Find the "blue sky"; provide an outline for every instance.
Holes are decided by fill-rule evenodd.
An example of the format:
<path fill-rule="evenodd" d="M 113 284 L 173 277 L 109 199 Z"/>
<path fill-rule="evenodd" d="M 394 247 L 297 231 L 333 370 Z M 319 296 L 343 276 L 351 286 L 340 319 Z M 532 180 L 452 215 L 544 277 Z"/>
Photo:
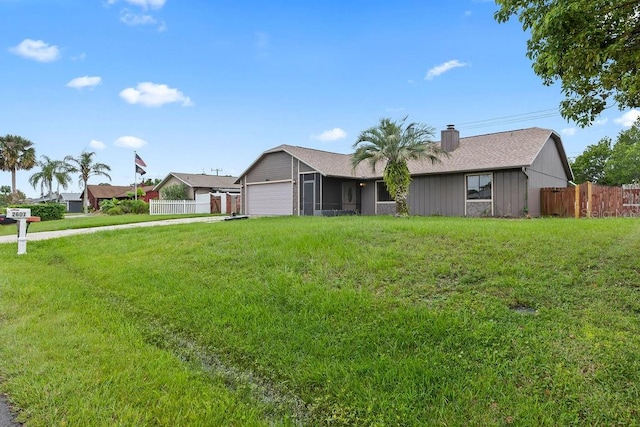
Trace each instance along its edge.
<path fill-rule="evenodd" d="M 606 135 L 613 138 L 638 117 L 638 112 L 608 109 L 591 128 L 582 129 L 559 116 L 560 85 L 544 86 L 526 57 L 526 36 L 517 20 L 501 25 L 492 18 L 497 6 L 491 1 L 471 0 L 384 0 L 305 1 L 283 0 L 0 0 L 0 71 L 1 75 L 0 134 L 17 134 L 34 142 L 37 154 L 59 159 L 87 150 L 96 152 L 95 160 L 110 165 L 113 185 L 128 185 L 134 181 L 134 149 L 147 163 L 145 178 L 163 178 L 170 172 L 240 174 L 265 150 L 284 143 L 349 154 L 358 133 L 386 117 L 423 122 L 436 128 L 436 141 L 447 124 L 455 124 L 463 137 L 535 126 L 554 129 L 561 134 L 567 153 L 574 157 Z M 39 194 L 27 182 L 34 170 L 18 172 L 18 187 L 32 197 Z M 10 173 L 0 171 L 0 185 L 10 185 Z M 68 191 L 78 191 L 77 178 Z M 105 182 L 105 178 L 94 178 L 89 183 Z"/>

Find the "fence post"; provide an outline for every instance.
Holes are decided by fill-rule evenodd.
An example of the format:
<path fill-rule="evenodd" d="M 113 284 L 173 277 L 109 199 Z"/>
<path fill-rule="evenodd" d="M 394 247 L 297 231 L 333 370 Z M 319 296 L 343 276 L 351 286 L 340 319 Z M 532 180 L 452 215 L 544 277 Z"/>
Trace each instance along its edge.
<path fill-rule="evenodd" d="M 587 218 L 591 218 L 592 210 L 592 184 L 591 182 L 587 182 Z"/>
<path fill-rule="evenodd" d="M 575 185 L 577 186 L 574 186 L 575 191 L 574 212 L 574 217 L 577 219 L 581 218 L 580 217 L 580 189 L 579 185 Z"/>

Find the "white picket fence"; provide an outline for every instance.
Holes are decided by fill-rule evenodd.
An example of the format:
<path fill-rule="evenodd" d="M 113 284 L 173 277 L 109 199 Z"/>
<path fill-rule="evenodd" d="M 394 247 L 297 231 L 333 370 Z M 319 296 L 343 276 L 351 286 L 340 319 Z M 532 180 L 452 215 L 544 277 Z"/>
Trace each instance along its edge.
<path fill-rule="evenodd" d="M 151 215 L 183 214 L 211 213 L 210 201 L 207 193 L 206 198 L 199 198 L 199 200 L 150 200 L 149 210 Z"/>

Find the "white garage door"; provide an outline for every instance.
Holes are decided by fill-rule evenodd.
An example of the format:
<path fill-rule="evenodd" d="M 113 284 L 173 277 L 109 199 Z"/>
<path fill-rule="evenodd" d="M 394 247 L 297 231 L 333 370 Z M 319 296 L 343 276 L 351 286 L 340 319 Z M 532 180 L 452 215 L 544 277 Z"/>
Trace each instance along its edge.
<path fill-rule="evenodd" d="M 253 185 L 246 185 L 247 192 L 246 196 L 247 212 L 250 215 L 293 215 L 293 192 L 291 182 L 278 183 Z"/>

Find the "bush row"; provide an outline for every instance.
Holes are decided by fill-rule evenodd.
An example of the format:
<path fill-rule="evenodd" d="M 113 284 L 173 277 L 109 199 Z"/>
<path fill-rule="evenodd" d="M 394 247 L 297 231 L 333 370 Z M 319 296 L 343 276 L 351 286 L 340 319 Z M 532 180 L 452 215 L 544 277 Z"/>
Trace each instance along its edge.
<path fill-rule="evenodd" d="M 135 214 L 149 214 L 149 204 L 141 200 L 124 200 L 112 199 L 110 200 L 105 200 L 101 202 L 100 209 L 103 213 L 110 215 Z"/>
<path fill-rule="evenodd" d="M 27 204 L 11 205 L 10 208 L 31 209 L 31 215 L 34 216 L 40 217 L 41 221 L 54 220 L 63 219 L 66 211 L 65 205 L 58 203 L 43 203 L 39 204 Z"/>

